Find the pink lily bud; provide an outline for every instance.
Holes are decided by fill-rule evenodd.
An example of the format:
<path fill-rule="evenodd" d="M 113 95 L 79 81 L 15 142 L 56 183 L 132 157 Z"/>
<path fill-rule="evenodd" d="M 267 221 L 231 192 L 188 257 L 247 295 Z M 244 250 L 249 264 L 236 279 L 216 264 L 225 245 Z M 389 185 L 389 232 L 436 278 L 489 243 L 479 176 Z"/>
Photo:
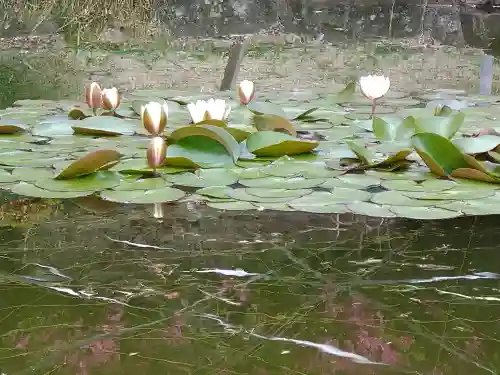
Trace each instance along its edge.
<path fill-rule="evenodd" d="M 101 108 L 103 103 L 102 102 L 102 91 L 100 86 L 97 82 L 93 82 L 91 83 L 85 87 L 85 98 L 87 105 L 88 103 L 89 108 L 94 109 Z"/>
<path fill-rule="evenodd" d="M 120 102 L 120 97 L 117 87 L 112 87 L 114 88 L 107 89 L 103 89 L 102 92 L 102 102 L 103 106 L 106 110 L 115 111 L 118 106 L 119 106 Z"/>
<path fill-rule="evenodd" d="M 237 90 L 239 98 L 241 104 L 246 105 L 254 98 L 255 91 L 255 87 L 254 82 L 247 80 L 243 80 L 239 85 Z"/>
<path fill-rule="evenodd" d="M 167 147 L 166 143 L 163 137 L 153 137 L 150 142 L 147 151 L 147 158 L 148 164 L 150 168 L 155 169 L 161 166 L 166 157 L 166 153 Z"/>
<path fill-rule="evenodd" d="M 168 107 L 166 103 L 161 104 L 157 102 L 150 102 L 141 108 L 141 120 L 144 127 L 149 133 L 155 136 L 162 134 L 166 126 L 168 117 Z"/>

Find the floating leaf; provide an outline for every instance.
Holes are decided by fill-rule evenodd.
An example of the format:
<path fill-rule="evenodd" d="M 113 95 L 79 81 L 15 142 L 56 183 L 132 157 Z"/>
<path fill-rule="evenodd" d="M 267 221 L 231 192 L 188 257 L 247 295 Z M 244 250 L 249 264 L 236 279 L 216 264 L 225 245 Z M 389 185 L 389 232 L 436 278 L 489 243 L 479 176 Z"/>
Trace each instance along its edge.
<path fill-rule="evenodd" d="M 420 156 L 432 172 L 440 176 L 450 176 L 454 170 L 461 168 L 469 168 L 469 165 L 466 161 L 462 153 L 453 143 L 443 136 L 433 133 L 417 133 L 412 138 L 413 145 Z"/>
<path fill-rule="evenodd" d="M 85 192 L 90 191 L 99 191 L 117 186 L 120 182 L 120 177 L 116 173 L 108 171 L 101 172 L 97 172 L 92 174 L 70 179 L 60 180 L 50 178 L 37 181 L 33 183 L 39 188 L 51 191 L 62 191 L 66 192 L 77 191 L 81 191 Z"/>
<path fill-rule="evenodd" d="M 459 112 L 454 115 L 448 116 L 438 116 L 418 117 L 416 118 L 411 116 L 406 120 L 410 121 L 414 121 L 412 125 L 416 133 L 434 133 L 442 136 L 447 138 L 451 138 L 460 128 L 464 122 L 465 118 L 465 113 Z"/>
<path fill-rule="evenodd" d="M 112 167 L 118 163 L 121 157 L 121 154 L 113 150 L 98 150 L 90 153 L 76 161 L 72 162 L 55 176 L 56 179 L 70 179 L 89 174 L 101 170 L 106 170 Z"/>
<path fill-rule="evenodd" d="M 252 112 L 257 115 L 275 115 L 281 117 L 286 118 L 286 114 L 283 109 L 273 104 L 268 102 L 264 102 L 250 101 L 246 107 Z"/>
<path fill-rule="evenodd" d="M 395 141 L 408 140 L 414 133 L 414 129 L 412 126 L 412 118 L 410 117 L 404 120 L 394 119 L 388 119 L 386 120 L 378 117 L 374 117 L 372 127 L 374 134 L 378 139 L 386 141 Z"/>
<path fill-rule="evenodd" d="M 310 115 L 314 112 L 319 109 L 319 107 L 315 107 L 310 109 L 309 109 L 295 117 L 294 120 L 302 121 L 311 119 L 311 117 Z"/>
<path fill-rule="evenodd" d="M 196 136 L 209 138 L 218 142 L 225 147 L 228 153 L 232 156 L 233 162 L 238 160 L 240 153 L 240 148 L 238 143 L 230 133 L 229 133 L 223 128 L 211 125 L 195 125 L 191 126 L 186 126 L 178 129 L 172 132 L 168 138 L 177 143 L 186 138 Z"/>
<path fill-rule="evenodd" d="M 113 190 L 144 190 L 157 189 L 168 186 L 171 186 L 171 183 L 160 177 L 154 178 L 145 178 L 133 179 L 125 180 L 121 181 L 119 185 L 113 187 Z"/>
<path fill-rule="evenodd" d="M 81 120 L 91 116 L 91 114 L 87 114 L 80 108 L 74 108 L 70 110 L 67 117 L 73 120 Z"/>
<path fill-rule="evenodd" d="M 355 214 L 368 216 L 388 218 L 394 217 L 397 215 L 390 211 L 389 206 L 382 206 L 368 202 L 355 202 L 347 204 L 347 208 Z"/>
<path fill-rule="evenodd" d="M 419 207 L 397 206 L 391 206 L 389 209 L 399 217 L 403 217 L 407 218 L 423 220 L 430 220 L 449 219 L 458 217 L 463 215 L 461 212 L 454 211 L 441 208 L 433 207 Z"/>
<path fill-rule="evenodd" d="M 478 137 L 462 138 L 453 140 L 453 143 L 463 152 L 467 154 L 475 154 L 484 153 L 495 149 L 500 143 L 500 137 L 495 135 L 485 135 Z"/>
<path fill-rule="evenodd" d="M 4 118 L 0 120 L 0 134 L 13 134 L 24 131 L 26 130 L 26 126 L 24 125 L 23 121 L 15 119 L 6 119 Z"/>
<path fill-rule="evenodd" d="M 198 170 L 193 173 L 185 173 L 167 176 L 167 180 L 173 184 L 178 185 L 192 187 L 203 187 L 227 185 L 231 185 L 237 182 L 239 177 L 235 172 L 224 169 L 210 169 L 206 170 Z"/>
<path fill-rule="evenodd" d="M 253 115 L 253 123 L 256 128 L 260 131 L 266 131 L 266 130 L 283 132 L 292 136 L 296 138 L 297 133 L 293 126 L 293 124 L 285 118 L 280 116 L 274 115 Z"/>
<path fill-rule="evenodd" d="M 30 183 L 20 182 L 10 188 L 11 192 L 23 196 L 50 199 L 59 199 L 81 197 L 95 193 L 93 190 L 89 191 L 51 191 L 40 188 Z"/>
<path fill-rule="evenodd" d="M 277 157 L 285 155 L 294 155 L 311 152 L 313 150 L 318 146 L 319 142 L 299 140 L 287 134 L 280 133 L 269 131 L 260 131 L 250 135 L 247 140 L 246 143 L 248 150 L 258 156 L 272 156 Z"/>
<path fill-rule="evenodd" d="M 138 129 L 138 122 L 134 122 L 130 120 L 125 120 L 110 116 L 92 116 L 76 122 L 71 126 L 75 134 L 81 134 L 97 136 L 107 136 L 130 135 L 134 134 L 136 129 Z"/>
<path fill-rule="evenodd" d="M 319 186 L 325 182 L 325 179 L 308 179 L 300 177 L 289 178 L 271 177 L 263 177 L 265 178 L 245 179 L 241 179 L 237 182 L 247 187 L 262 188 L 273 188 L 296 189 L 306 189 L 315 187 Z"/>
<path fill-rule="evenodd" d="M 163 187 L 163 188 L 147 190 L 107 190 L 101 192 L 101 198 L 108 201 L 123 203 L 140 204 L 148 204 L 169 202 L 176 201 L 184 197 L 186 195 L 182 190 L 170 187 Z"/>

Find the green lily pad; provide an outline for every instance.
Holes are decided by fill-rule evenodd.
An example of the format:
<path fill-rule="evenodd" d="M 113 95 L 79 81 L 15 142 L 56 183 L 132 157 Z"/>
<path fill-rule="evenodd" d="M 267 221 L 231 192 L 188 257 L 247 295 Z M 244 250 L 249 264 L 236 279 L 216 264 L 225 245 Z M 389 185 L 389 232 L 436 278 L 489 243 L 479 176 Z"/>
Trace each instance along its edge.
<path fill-rule="evenodd" d="M 253 124 L 257 130 L 262 131 L 277 131 L 285 133 L 291 136 L 296 137 L 297 133 L 292 123 L 285 118 L 280 116 L 274 115 L 253 115 Z"/>
<path fill-rule="evenodd" d="M 264 102 L 250 101 L 252 102 L 248 103 L 246 107 L 252 112 L 257 115 L 274 115 L 286 118 L 286 114 L 284 110 L 278 106 L 268 102 Z"/>
<path fill-rule="evenodd" d="M 436 192 L 403 192 L 404 195 L 411 198 L 423 200 L 470 200 L 487 198 L 496 195 L 494 190 L 489 191 L 484 189 L 473 190 L 459 189 L 454 189 L 450 190 Z"/>
<path fill-rule="evenodd" d="M 196 192 L 197 194 L 209 197 L 217 198 L 222 199 L 230 199 L 230 196 L 227 194 L 234 189 L 225 185 L 223 186 L 211 186 L 199 189 Z"/>
<path fill-rule="evenodd" d="M 441 208 L 433 207 L 420 207 L 398 206 L 391 206 L 390 210 L 399 217 L 414 219 L 425 220 L 434 220 L 449 219 L 458 217 L 463 215 L 460 211 L 454 211 Z"/>
<path fill-rule="evenodd" d="M 310 194 L 293 200 L 288 203 L 290 207 L 296 210 L 314 213 L 345 213 L 350 212 L 347 207 L 342 200 L 336 199 L 335 195 L 331 193 L 327 192 L 314 192 Z"/>
<path fill-rule="evenodd" d="M 26 127 L 23 121 L 18 119 L 8 119 L 2 118 L 0 121 L 0 135 L 5 134 L 14 134 L 20 132 L 26 131 Z"/>
<path fill-rule="evenodd" d="M 432 180 L 428 180 L 418 183 L 414 181 L 408 180 L 385 180 L 382 184 L 383 187 L 389 190 L 407 191 L 416 192 L 439 192 L 447 190 L 454 188 L 457 184 L 453 181 L 447 180 L 441 180 L 436 179 Z"/>
<path fill-rule="evenodd" d="M 49 168 L 39 168 L 23 167 L 19 167 L 12 170 L 12 176 L 18 181 L 31 182 L 43 179 L 53 178 L 54 174 L 54 170 Z M 1 181 L 1 175 L 0 178 Z"/>
<path fill-rule="evenodd" d="M 121 181 L 119 185 L 113 187 L 113 190 L 144 190 L 157 189 L 168 186 L 173 185 L 164 179 L 159 177 L 155 178 L 145 178 L 133 179 L 125 180 Z"/>
<path fill-rule="evenodd" d="M 118 174 L 110 171 L 103 171 L 80 177 L 66 180 L 49 179 L 39 180 L 33 183 L 39 188 L 51 191 L 60 191 L 64 192 L 79 191 L 85 192 L 90 191 L 99 191 L 117 186 L 120 182 L 120 178 Z"/>
<path fill-rule="evenodd" d="M 310 194 L 314 190 L 310 189 L 280 189 L 258 188 L 245 188 L 245 193 L 255 196 L 265 198 L 296 198 Z"/>
<path fill-rule="evenodd" d="M 22 196 L 41 198 L 50 199 L 60 199 L 81 197 L 93 194 L 94 192 L 93 190 L 89 191 L 51 191 L 40 188 L 30 183 L 20 182 L 10 188 L 11 192 Z"/>
<path fill-rule="evenodd" d="M 275 177 L 264 177 L 266 178 L 244 179 L 239 179 L 239 183 L 247 187 L 260 188 L 272 188 L 295 189 L 307 189 L 319 186 L 325 182 L 325 179 L 308 179 L 300 177 L 287 178 Z"/>
<path fill-rule="evenodd" d="M 1 169 L 0 170 L 0 183 L 7 183 L 19 181 L 21 180 L 15 177 L 17 176 L 14 176 L 9 172 L 5 170 Z"/>
<path fill-rule="evenodd" d="M 260 131 L 250 135 L 246 142 L 247 147 L 250 152 L 258 156 L 270 156 L 277 157 L 285 155 L 294 155 L 311 152 L 313 150 L 318 146 L 319 142 L 299 140 L 287 134 L 269 131 Z"/>
<path fill-rule="evenodd" d="M 229 197 L 236 200 L 243 201 L 255 202 L 270 203 L 283 203 L 294 199 L 296 197 L 278 197 L 274 196 L 268 197 L 264 197 L 250 194 L 244 189 L 234 189 L 228 192 Z"/>
<path fill-rule="evenodd" d="M 467 154 L 477 154 L 487 152 L 495 149 L 500 143 L 500 137 L 493 135 L 486 135 L 479 137 L 461 138 L 453 140 L 453 143 L 463 152 Z"/>
<path fill-rule="evenodd" d="M 436 202 L 429 200 L 412 199 L 401 192 L 397 191 L 385 191 L 383 192 L 375 193 L 371 198 L 371 202 L 383 206 L 387 205 L 406 206 L 421 207 L 432 206 L 436 204 Z"/>
<path fill-rule="evenodd" d="M 256 210 L 257 206 L 253 205 L 251 202 L 243 201 L 231 201 L 229 202 L 207 202 L 207 206 L 220 210 L 235 211 L 245 211 Z"/>
<path fill-rule="evenodd" d="M 75 134 L 80 134 L 98 136 L 107 136 L 130 135 L 134 134 L 139 124 L 136 120 L 126 120 L 111 116 L 91 116 L 73 123 L 72 128 Z"/>
<path fill-rule="evenodd" d="M 368 202 L 356 202 L 347 204 L 347 208 L 352 212 L 356 214 L 375 217 L 389 218 L 396 217 L 396 216 L 387 206 L 383 206 L 375 204 Z"/>
<path fill-rule="evenodd" d="M 198 140 L 202 137 L 202 142 L 207 139 L 218 142 L 220 144 L 225 148 L 227 152 L 232 158 L 233 162 L 237 161 L 241 152 L 239 144 L 229 132 L 223 128 L 211 125 L 194 125 L 192 126 L 186 126 L 176 130 L 170 134 L 169 139 L 171 139 L 178 145 L 184 145 L 193 139 Z M 197 142 L 197 148 L 202 152 L 204 148 L 203 143 Z M 204 142 L 208 145 L 214 143 Z M 167 150 L 167 157 L 169 156 L 168 149 Z M 173 146 L 169 144 L 169 148 Z M 182 141 L 186 141 L 183 144 Z"/>
<path fill-rule="evenodd" d="M 142 204 L 148 204 L 170 202 L 176 201 L 184 197 L 186 193 L 181 190 L 171 187 L 163 187 L 163 188 L 147 190 L 106 190 L 101 192 L 101 198 L 105 200 L 119 203 Z"/>
<path fill-rule="evenodd" d="M 205 187 L 214 186 L 231 185 L 237 182 L 239 177 L 235 172 L 224 169 L 211 169 L 203 170 L 199 169 L 192 173 L 186 173 L 171 175 L 165 178 L 174 185 L 193 187 Z"/>
<path fill-rule="evenodd" d="M 75 161 L 73 161 L 55 176 L 56 179 L 69 179 L 93 173 L 93 172 L 106 170 L 111 168 L 117 164 L 121 158 L 121 154 L 113 150 L 97 150 L 89 153 L 85 156 Z"/>

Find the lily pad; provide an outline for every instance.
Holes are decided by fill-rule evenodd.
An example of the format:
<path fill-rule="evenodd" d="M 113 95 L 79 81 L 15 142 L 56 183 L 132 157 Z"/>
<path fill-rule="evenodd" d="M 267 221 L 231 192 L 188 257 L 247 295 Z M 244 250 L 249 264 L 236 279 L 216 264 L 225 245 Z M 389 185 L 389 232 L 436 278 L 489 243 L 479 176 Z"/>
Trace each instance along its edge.
<path fill-rule="evenodd" d="M 135 121 L 121 119 L 111 116 L 92 116 L 79 121 L 75 121 L 72 127 L 75 134 L 81 134 L 97 136 L 107 136 L 130 135 L 134 134 L 137 128 L 139 123 Z"/>
<path fill-rule="evenodd" d="M 22 196 L 50 199 L 59 199 L 81 197 L 93 194 L 94 192 L 93 190 L 89 191 L 51 191 L 40 188 L 37 186 L 30 183 L 20 182 L 10 188 L 11 192 Z"/>
<path fill-rule="evenodd" d="M 253 125 L 260 131 L 277 131 L 285 133 L 291 136 L 296 137 L 297 133 L 293 125 L 290 121 L 283 117 L 275 115 L 254 115 L 253 120 Z"/>
<path fill-rule="evenodd" d="M 436 207 L 420 207 L 398 206 L 391 206 L 390 210 L 399 217 L 423 220 L 438 220 L 455 218 L 463 215 L 460 211 L 454 211 Z"/>
<path fill-rule="evenodd" d="M 14 134 L 20 132 L 22 132 L 26 130 L 26 126 L 25 126 L 23 121 L 22 120 L 14 119 L 4 119 L 4 118 L 0 120 L 0 135 L 7 134 Z"/>
<path fill-rule="evenodd" d="M 90 191 L 99 191 L 117 186 L 120 182 L 120 178 L 117 173 L 107 171 L 103 171 L 80 177 L 64 180 L 48 179 L 39 180 L 33 183 L 39 188 L 51 191 L 60 191 L 64 192 L 79 191 L 85 192 Z"/>
<path fill-rule="evenodd" d="M 262 102 L 252 101 L 248 103 L 246 107 L 252 112 L 257 115 L 274 115 L 282 117 L 286 117 L 286 115 L 285 111 L 281 108 L 280 107 L 268 102 Z"/>
<path fill-rule="evenodd" d="M 270 156 L 277 157 L 285 155 L 294 155 L 311 152 L 313 150 L 318 146 L 319 142 L 299 140 L 287 134 L 280 133 L 269 131 L 260 131 L 250 135 L 246 142 L 247 147 L 249 151 L 258 156 Z"/>
<path fill-rule="evenodd" d="M 186 193 L 181 190 L 171 187 L 163 187 L 163 188 L 147 190 L 107 190 L 101 192 L 101 198 L 108 201 L 123 203 L 138 204 L 148 204 L 170 202 L 176 201 L 184 197 Z"/>
<path fill-rule="evenodd" d="M 121 154 L 113 150 L 98 150 L 90 153 L 76 161 L 72 162 L 55 176 L 56 179 L 69 179 L 93 173 L 93 172 L 106 170 L 111 168 L 118 163 L 121 157 Z"/>
<path fill-rule="evenodd" d="M 199 169 L 192 173 L 184 173 L 167 176 L 166 179 L 173 184 L 176 185 L 192 187 L 205 187 L 214 186 L 231 185 L 237 182 L 239 177 L 235 172 L 224 169 L 211 169 L 203 170 Z"/>

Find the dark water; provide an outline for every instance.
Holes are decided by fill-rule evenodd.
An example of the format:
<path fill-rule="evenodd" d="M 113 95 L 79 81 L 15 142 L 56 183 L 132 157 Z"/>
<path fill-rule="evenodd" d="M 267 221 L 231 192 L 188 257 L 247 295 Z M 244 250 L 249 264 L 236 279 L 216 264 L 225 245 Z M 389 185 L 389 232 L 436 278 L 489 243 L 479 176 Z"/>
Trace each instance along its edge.
<path fill-rule="evenodd" d="M 164 219 L 153 218 L 153 207 L 119 207 L 85 199 L 62 203 L 12 200 L 3 205 L 0 256 L 1 293 L 0 322 L 0 371 L 6 374 L 285 374 L 496 374 L 500 368 L 498 332 L 500 311 L 497 217 L 473 218 L 442 222 L 392 221 L 345 216 L 292 213 L 222 213 L 203 207 L 164 206 Z"/>

